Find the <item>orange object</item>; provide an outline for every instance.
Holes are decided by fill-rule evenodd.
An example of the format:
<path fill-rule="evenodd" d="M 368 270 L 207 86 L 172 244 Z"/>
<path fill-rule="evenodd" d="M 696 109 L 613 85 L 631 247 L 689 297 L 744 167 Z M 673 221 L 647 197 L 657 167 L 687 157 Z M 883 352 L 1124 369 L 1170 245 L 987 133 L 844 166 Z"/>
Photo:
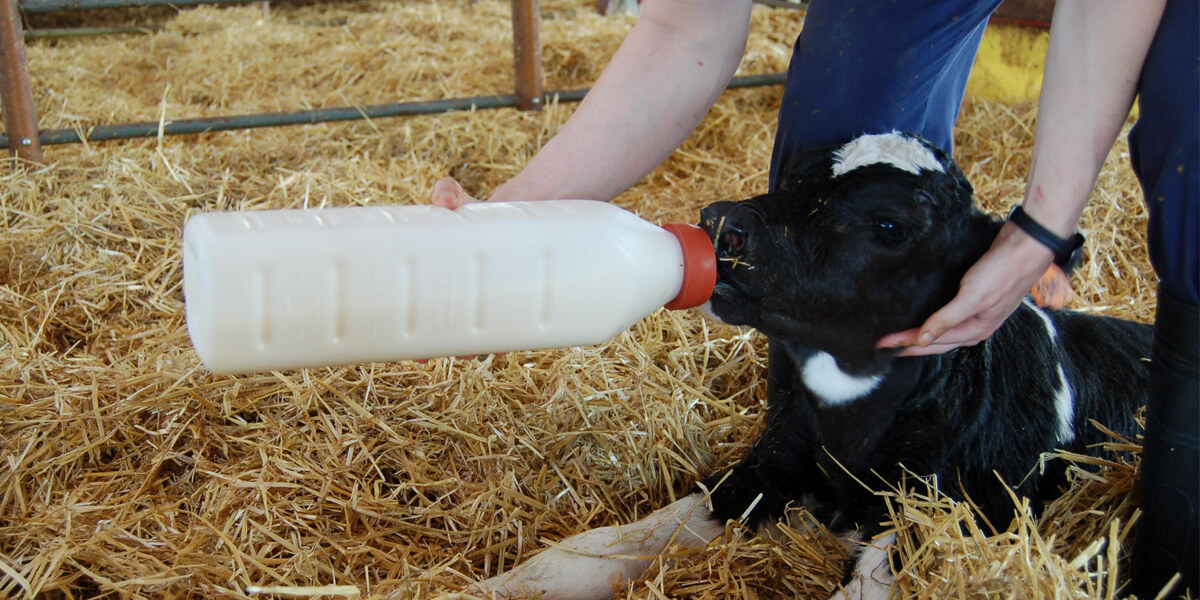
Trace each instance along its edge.
<path fill-rule="evenodd" d="M 1036 304 L 1044 308 L 1056 309 L 1063 309 L 1074 297 L 1074 293 L 1071 287 L 1068 275 L 1056 264 L 1052 264 L 1033 287 L 1030 293 Z"/>
<path fill-rule="evenodd" d="M 716 257 L 712 242 L 704 230 L 694 225 L 675 223 L 667 223 L 661 227 L 676 236 L 683 251 L 683 282 L 679 294 L 664 307 L 670 310 L 686 309 L 700 305 L 708 301 L 714 289 L 716 281 Z"/>

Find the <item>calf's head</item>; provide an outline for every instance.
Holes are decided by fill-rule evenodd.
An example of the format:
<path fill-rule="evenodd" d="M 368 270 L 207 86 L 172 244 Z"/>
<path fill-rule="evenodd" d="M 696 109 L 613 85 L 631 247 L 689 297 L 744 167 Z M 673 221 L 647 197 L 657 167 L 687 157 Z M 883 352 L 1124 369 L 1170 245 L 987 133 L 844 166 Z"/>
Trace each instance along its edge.
<path fill-rule="evenodd" d="M 953 297 L 963 274 L 988 248 L 1001 224 L 975 207 L 969 182 L 949 157 L 930 144 L 910 135 L 892 133 L 859 137 L 842 147 L 807 151 L 793 158 L 783 171 L 779 190 L 738 202 L 718 202 L 701 210 L 702 225 L 713 238 L 718 258 L 718 283 L 709 304 L 710 313 L 727 323 L 752 326 L 777 341 L 792 341 L 831 354 L 848 373 L 879 372 L 895 352 L 875 350 L 875 343 L 886 334 L 916 326 Z"/>

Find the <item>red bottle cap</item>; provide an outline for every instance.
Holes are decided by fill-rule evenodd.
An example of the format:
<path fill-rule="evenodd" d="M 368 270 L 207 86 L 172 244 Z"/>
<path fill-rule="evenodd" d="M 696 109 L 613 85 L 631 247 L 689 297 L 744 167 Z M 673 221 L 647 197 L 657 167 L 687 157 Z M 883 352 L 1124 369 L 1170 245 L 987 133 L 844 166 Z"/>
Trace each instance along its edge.
<path fill-rule="evenodd" d="M 694 225 L 679 223 L 668 223 L 661 227 L 677 237 L 683 252 L 683 280 L 680 292 L 675 298 L 665 305 L 666 309 L 677 310 L 698 306 L 708 301 L 713 291 L 716 281 L 716 258 L 712 241 L 703 229 Z"/>

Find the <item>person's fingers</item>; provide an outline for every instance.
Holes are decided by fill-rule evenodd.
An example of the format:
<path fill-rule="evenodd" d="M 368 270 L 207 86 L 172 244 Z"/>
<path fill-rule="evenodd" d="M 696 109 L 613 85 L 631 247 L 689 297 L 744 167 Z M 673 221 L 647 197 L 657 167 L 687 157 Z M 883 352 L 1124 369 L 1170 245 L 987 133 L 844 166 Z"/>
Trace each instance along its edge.
<path fill-rule="evenodd" d="M 431 204 L 445 208 L 456 209 L 465 204 L 479 201 L 468 194 L 467 194 L 460 184 L 451 177 L 443 177 L 435 182 L 431 196 Z"/>
<path fill-rule="evenodd" d="M 1031 295 L 1036 304 L 1044 308 L 1063 309 L 1074 298 L 1074 294 L 1069 277 L 1057 264 L 1052 264 L 1032 288 Z"/>
<path fill-rule="evenodd" d="M 917 346 L 928 346 L 938 340 L 947 332 L 955 328 L 968 319 L 982 312 L 979 298 L 963 289 L 953 300 L 933 314 L 921 325 L 916 341 Z"/>
<path fill-rule="evenodd" d="M 449 177 L 443 177 L 436 181 L 433 187 L 431 198 L 431 203 L 434 205 L 452 209 L 457 208 L 457 193 L 456 188 L 462 188 L 455 180 Z"/>
<path fill-rule="evenodd" d="M 889 334 L 876 343 L 876 348 L 907 348 L 899 356 L 908 356 L 938 353 L 938 351 L 918 353 L 910 349 L 935 345 L 944 346 L 970 340 L 968 338 L 958 339 L 967 328 L 963 326 L 987 308 L 980 307 L 982 301 L 965 286 L 955 298 L 932 315 L 919 327 Z M 942 339 L 943 335 L 955 330 L 953 338 Z M 943 352 L 956 346 L 950 346 L 939 351 Z"/>
<path fill-rule="evenodd" d="M 961 347 L 973 346 L 986 340 L 996 329 L 991 319 L 981 316 L 971 318 L 948 330 L 928 344 L 918 344 L 905 347 L 897 356 L 920 356 L 943 353 Z"/>
<path fill-rule="evenodd" d="M 930 345 L 935 344 L 944 346 L 948 345 L 957 347 L 974 345 L 985 340 L 998 328 L 986 314 L 973 317 L 946 331 L 932 341 Z"/>
<path fill-rule="evenodd" d="M 936 343 L 926 346 L 911 346 L 896 354 L 897 357 L 908 357 L 925 356 L 941 354 L 963 347 L 962 345 L 956 344 L 941 344 Z"/>
<path fill-rule="evenodd" d="M 1036 296 L 1040 288 L 1033 283 L 1043 276 L 1040 285 L 1048 304 L 1063 305 L 1070 293 L 1065 274 L 1055 268 L 1047 270 L 1046 265 L 1050 264 L 1046 249 L 1035 242 L 1014 248 L 1013 243 L 1027 241 L 1021 236 L 1004 236 L 1002 231 L 990 249 L 963 276 L 958 293 L 951 301 L 932 315 L 917 329 L 889 334 L 876 343 L 878 348 L 904 348 L 898 356 L 914 356 L 941 353 L 959 347 L 978 344 L 995 332 L 1032 288 Z"/>
<path fill-rule="evenodd" d="M 876 345 L 877 348 L 903 348 L 916 345 L 920 330 L 917 328 L 889 334 L 878 341 Z"/>
<path fill-rule="evenodd" d="M 984 340 L 994 332 L 995 328 L 986 313 L 970 317 L 937 337 L 927 344 L 921 344 L 919 337 L 921 329 L 916 328 L 890 334 L 881 339 L 877 344 L 877 348 L 902 349 L 896 356 L 920 356 L 943 353 L 961 347 L 974 345 Z"/>

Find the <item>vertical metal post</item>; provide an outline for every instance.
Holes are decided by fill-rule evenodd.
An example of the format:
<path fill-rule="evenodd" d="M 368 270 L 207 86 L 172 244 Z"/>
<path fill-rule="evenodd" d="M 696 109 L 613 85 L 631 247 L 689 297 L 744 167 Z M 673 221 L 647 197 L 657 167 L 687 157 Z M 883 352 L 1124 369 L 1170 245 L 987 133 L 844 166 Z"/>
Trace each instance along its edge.
<path fill-rule="evenodd" d="M 0 0 L 0 93 L 2 97 L 5 129 L 11 142 L 10 155 L 22 160 L 41 164 L 44 160 L 38 136 L 38 129 L 26 57 L 23 31 L 17 0 Z"/>
<path fill-rule="evenodd" d="M 540 13 L 538 0 L 512 0 L 515 61 L 515 92 L 518 108 L 522 110 L 541 110 L 544 92 L 544 82 L 541 59 L 540 36 Z"/>

